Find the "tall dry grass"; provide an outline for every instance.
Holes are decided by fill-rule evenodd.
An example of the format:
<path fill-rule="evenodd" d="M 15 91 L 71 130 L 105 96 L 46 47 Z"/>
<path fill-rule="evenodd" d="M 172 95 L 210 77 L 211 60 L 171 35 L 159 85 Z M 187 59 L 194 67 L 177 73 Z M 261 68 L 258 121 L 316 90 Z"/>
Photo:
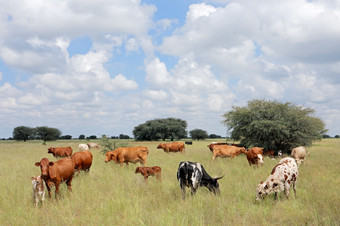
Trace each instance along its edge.
<path fill-rule="evenodd" d="M 162 166 L 162 183 L 151 177 L 146 185 L 142 176 L 133 172 L 137 165 L 132 165 L 121 167 L 111 162 L 105 164 L 103 155 L 99 150 L 91 149 L 94 159 L 93 165 L 89 174 L 81 173 L 75 177 L 72 184 L 73 192 L 68 194 L 65 184 L 61 185 L 61 200 L 47 199 L 43 207 L 35 208 L 33 204 L 30 177 L 39 174 L 41 170 L 33 164 L 45 156 L 54 162 L 54 157 L 46 152 L 49 146 L 70 146 L 77 151 L 78 141 L 68 141 L 48 142 L 46 146 L 39 141 L 22 142 L 8 141 L 0 141 L 0 224 L 5 225 L 184 225 L 334 225 L 340 225 L 340 196 L 338 190 L 340 183 L 340 139 L 327 139 L 313 144 L 308 150 L 310 154 L 304 165 L 299 168 L 299 176 L 297 186 L 297 198 L 295 199 L 292 191 L 289 201 L 281 195 L 278 202 L 274 202 L 273 196 L 268 197 L 260 203 L 255 203 L 255 192 L 256 186 L 261 180 L 265 180 L 279 160 L 266 158 L 264 167 L 256 168 L 249 167 L 244 154 L 232 160 L 218 158 L 212 163 L 212 157 L 207 145 L 210 141 L 194 141 L 193 146 L 187 145 L 185 154 L 175 153 L 168 154 L 156 148 L 159 142 L 132 142 L 130 146 L 143 145 L 149 148 L 148 166 Z M 184 160 L 197 161 L 203 164 L 207 171 L 212 176 L 226 175 L 220 182 L 221 196 L 215 196 L 204 188 L 200 188 L 195 196 L 191 196 L 187 188 L 187 200 L 182 200 L 179 186 L 176 176 L 177 169 L 179 162 Z"/>

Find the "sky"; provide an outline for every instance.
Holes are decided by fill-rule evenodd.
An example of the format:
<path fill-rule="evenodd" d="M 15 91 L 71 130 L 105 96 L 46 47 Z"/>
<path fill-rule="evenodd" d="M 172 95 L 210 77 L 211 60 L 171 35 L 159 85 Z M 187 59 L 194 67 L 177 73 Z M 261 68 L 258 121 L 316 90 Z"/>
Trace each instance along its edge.
<path fill-rule="evenodd" d="M 223 122 L 223 114 L 231 110 L 233 106 L 246 106 L 249 101 L 256 99 L 276 100 L 314 109 L 314 116 L 323 119 L 330 136 L 340 135 L 340 0 L 292 0 L 278 1 L 256 0 L 213 0 L 209 1 L 177 0 L 104 0 L 97 1 L 85 0 L 0 0 L 0 138 L 10 138 L 16 126 L 46 126 L 60 129 L 63 135 L 71 135 L 77 139 L 79 135 L 114 136 L 125 134 L 131 136 L 134 127 L 149 120 L 172 117 L 184 120 L 188 123 L 187 130 L 202 129 L 210 134 L 227 135 L 227 129 Z"/>

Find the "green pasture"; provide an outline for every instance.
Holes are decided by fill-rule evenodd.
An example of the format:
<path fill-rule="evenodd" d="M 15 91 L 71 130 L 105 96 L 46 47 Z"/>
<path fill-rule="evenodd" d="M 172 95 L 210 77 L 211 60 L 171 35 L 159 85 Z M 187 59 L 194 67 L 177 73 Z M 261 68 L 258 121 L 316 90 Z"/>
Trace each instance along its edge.
<path fill-rule="evenodd" d="M 299 166 L 299 177 L 297 183 L 297 198 L 292 191 L 288 200 L 281 194 L 277 203 L 271 195 L 259 203 L 255 203 L 255 193 L 257 184 L 268 177 L 273 167 L 278 163 L 279 159 L 264 158 L 265 163 L 263 167 L 257 168 L 250 167 L 244 154 L 233 159 L 224 159 L 218 158 L 212 163 L 212 155 L 207 146 L 212 140 L 194 141 L 192 145 L 186 145 L 186 154 L 174 153 L 168 154 L 156 148 L 160 142 L 129 142 L 130 146 L 142 145 L 149 147 L 148 166 L 160 166 L 162 170 L 162 183 L 158 182 L 155 178 L 150 177 L 149 182 L 145 183 L 142 175 L 133 173 L 139 164 L 121 167 L 113 162 L 105 163 L 103 154 L 98 149 L 90 149 L 94 157 L 93 164 L 89 174 L 81 173 L 72 180 L 73 193 L 68 193 L 65 183 L 61 185 L 61 198 L 57 201 L 54 196 L 54 188 L 52 199 L 48 199 L 47 191 L 44 206 L 35 208 L 32 199 L 31 177 L 40 174 L 40 168 L 33 164 L 46 156 L 51 161 L 55 161 L 54 157 L 46 152 L 49 146 L 71 146 L 76 152 L 79 140 L 48 142 L 44 146 L 41 141 L 18 142 L 14 141 L 0 141 L 0 225 L 340 225 L 340 139 L 325 139 L 308 148 L 310 155 L 303 166 Z M 221 195 L 216 197 L 205 188 L 200 188 L 195 196 L 191 196 L 187 188 L 187 200 L 182 200 L 180 188 L 176 176 L 177 169 L 179 162 L 184 160 L 197 161 L 201 163 L 212 177 L 225 175 L 223 179 L 219 180 Z"/>

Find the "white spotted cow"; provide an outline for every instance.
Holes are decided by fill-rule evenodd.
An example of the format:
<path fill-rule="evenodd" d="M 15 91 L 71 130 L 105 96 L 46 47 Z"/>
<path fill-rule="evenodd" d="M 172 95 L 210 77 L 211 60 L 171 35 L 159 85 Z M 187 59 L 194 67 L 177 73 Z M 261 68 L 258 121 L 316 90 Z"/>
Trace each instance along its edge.
<path fill-rule="evenodd" d="M 186 162 L 180 162 L 179 167 L 177 173 L 177 178 L 180 184 L 183 199 L 185 199 L 185 187 L 190 187 L 191 189 L 191 194 L 195 194 L 198 187 L 203 186 L 207 187 L 209 190 L 215 194 L 219 194 L 220 193 L 218 180 L 222 178 L 223 176 L 221 177 L 213 178 L 210 176 L 208 174 L 200 163 L 196 162 L 184 161 Z"/>
<path fill-rule="evenodd" d="M 293 186 L 294 194 L 296 198 L 296 190 L 295 186 L 298 176 L 298 167 L 296 161 L 290 157 L 286 157 L 281 160 L 273 169 L 270 175 L 265 182 L 261 182 L 257 187 L 256 201 L 260 200 L 264 198 L 269 194 L 275 192 L 275 200 L 277 200 L 277 193 L 284 191 L 286 198 L 288 199 L 290 191 L 291 186 Z"/>
<path fill-rule="evenodd" d="M 41 200 L 42 204 L 42 206 L 45 199 L 45 190 L 44 186 L 43 181 L 40 175 L 33 177 L 31 177 L 32 183 L 33 196 L 33 200 L 35 204 L 36 208 Z"/>

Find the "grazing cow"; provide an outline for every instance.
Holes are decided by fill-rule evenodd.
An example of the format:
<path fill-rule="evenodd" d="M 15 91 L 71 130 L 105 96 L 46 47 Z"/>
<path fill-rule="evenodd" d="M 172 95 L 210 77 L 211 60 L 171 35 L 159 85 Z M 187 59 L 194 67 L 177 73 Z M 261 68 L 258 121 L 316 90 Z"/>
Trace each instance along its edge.
<path fill-rule="evenodd" d="M 74 172 L 74 164 L 71 158 L 64 158 L 59 160 L 55 162 L 51 162 L 46 158 L 42 158 L 40 162 L 36 162 L 34 166 L 40 166 L 41 172 L 41 177 L 45 182 L 48 192 L 50 198 L 51 196 L 51 190 L 50 185 L 54 184 L 56 188 L 55 193 L 56 199 L 59 194 L 59 187 L 61 182 L 65 181 L 68 187 L 68 191 L 72 191 L 71 183 L 73 178 Z"/>
<path fill-rule="evenodd" d="M 214 161 L 216 157 L 229 157 L 233 158 L 241 154 L 242 153 L 246 154 L 247 152 L 245 148 L 243 147 L 239 147 L 228 145 L 216 145 L 212 147 L 213 151 L 213 159 Z"/>
<path fill-rule="evenodd" d="M 210 191 L 214 193 L 215 195 L 220 193 L 218 180 L 224 177 L 211 178 L 200 163 L 196 162 L 184 161 L 186 162 L 180 162 L 179 167 L 177 173 L 177 178 L 180 184 L 180 185 L 182 192 L 182 198 L 185 199 L 185 187 L 190 187 L 191 189 L 191 194 L 195 194 L 198 187 L 203 186 L 207 187 Z"/>
<path fill-rule="evenodd" d="M 185 141 L 185 144 L 190 145 L 194 144 L 193 143 L 192 141 Z"/>
<path fill-rule="evenodd" d="M 89 150 L 89 148 L 88 144 L 80 144 L 78 145 L 79 151 L 84 151 Z"/>
<path fill-rule="evenodd" d="M 94 148 L 99 149 L 100 148 L 99 144 L 92 142 L 91 142 L 87 144 L 90 148 Z"/>
<path fill-rule="evenodd" d="M 159 144 L 157 147 L 157 149 L 163 149 L 165 153 L 166 152 L 168 153 L 171 152 L 179 152 L 184 153 L 185 147 L 184 143 L 182 142 L 173 142 L 171 143 L 167 143 Z"/>
<path fill-rule="evenodd" d="M 275 151 L 273 150 L 264 150 L 263 153 L 263 155 L 268 157 L 273 158 L 275 157 Z"/>
<path fill-rule="evenodd" d="M 262 164 L 263 164 L 263 148 L 256 147 L 252 147 L 254 148 L 249 149 L 246 154 L 247 159 L 250 166 L 253 165 L 259 166 L 257 165 Z"/>
<path fill-rule="evenodd" d="M 224 146 L 232 146 L 239 147 L 239 145 L 237 144 L 223 143 L 213 142 L 210 144 L 206 146 L 209 148 L 212 153 L 215 146 L 221 146 L 219 145 Z"/>
<path fill-rule="evenodd" d="M 155 176 L 160 182 L 161 180 L 161 168 L 159 166 L 156 166 L 152 167 L 137 167 L 135 171 L 136 174 L 139 173 L 144 176 L 145 181 L 147 182 L 149 176 Z"/>
<path fill-rule="evenodd" d="M 31 177 L 33 193 L 33 200 L 35 204 L 36 208 L 41 200 L 42 205 L 43 205 L 45 198 L 45 190 L 42 178 L 41 179 L 41 175 L 38 175 L 34 177 Z"/>
<path fill-rule="evenodd" d="M 57 158 L 60 157 L 69 157 L 71 156 L 73 151 L 71 147 L 57 147 L 53 148 L 52 147 L 48 148 L 48 153 L 54 154 L 52 155 Z"/>
<path fill-rule="evenodd" d="M 277 200 L 277 193 L 284 191 L 286 198 L 288 199 L 290 191 L 291 186 L 293 186 L 294 194 L 296 198 L 296 190 L 295 186 L 298 176 L 298 167 L 294 159 L 290 157 L 286 157 L 281 160 L 273 169 L 270 175 L 265 182 L 261 182 L 257 187 L 256 200 L 260 200 L 266 197 L 269 193 L 275 192 L 275 200 Z"/>
<path fill-rule="evenodd" d="M 298 147 L 297 147 L 292 150 L 291 154 L 292 158 L 294 158 L 298 165 L 299 165 L 304 162 L 305 158 L 306 158 L 307 154 L 306 148 L 302 146 Z"/>
<path fill-rule="evenodd" d="M 75 170 L 78 171 L 79 174 L 80 170 L 84 170 L 85 172 L 89 172 L 90 168 L 92 164 L 93 156 L 91 152 L 89 151 L 80 151 L 82 152 L 77 152 L 73 154 L 71 158 L 75 165 Z"/>
<path fill-rule="evenodd" d="M 127 166 L 129 162 L 134 164 L 138 162 L 139 162 L 144 165 L 148 164 L 147 163 L 147 157 L 149 152 L 147 147 L 139 146 L 137 147 L 120 147 L 112 151 L 107 152 L 105 155 L 105 161 L 106 163 L 112 160 L 116 162 L 117 164 L 119 163 L 122 167 L 125 162 Z"/>

